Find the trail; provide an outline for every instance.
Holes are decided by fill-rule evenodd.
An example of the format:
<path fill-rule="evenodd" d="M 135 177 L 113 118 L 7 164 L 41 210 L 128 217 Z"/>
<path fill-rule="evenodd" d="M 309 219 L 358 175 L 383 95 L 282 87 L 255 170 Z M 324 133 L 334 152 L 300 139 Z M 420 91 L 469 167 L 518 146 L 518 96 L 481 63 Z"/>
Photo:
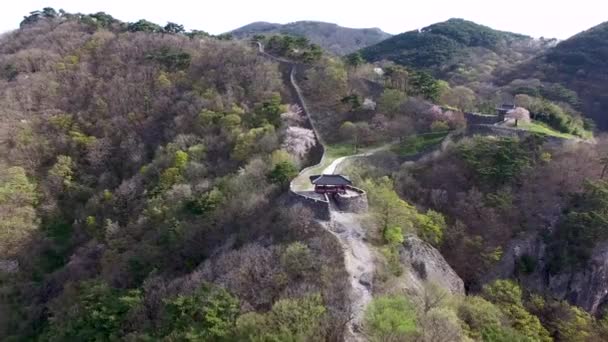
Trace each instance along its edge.
<path fill-rule="evenodd" d="M 366 240 L 366 230 L 361 224 L 362 214 L 342 213 L 330 200 L 330 222 L 319 221 L 325 228 L 337 238 L 343 250 L 345 267 L 350 279 L 351 288 L 350 295 L 351 319 L 346 326 L 345 341 L 368 341 L 361 331 L 361 327 L 366 307 L 372 299 L 372 281 L 375 268 L 374 255 Z M 296 94 L 310 123 L 319 144 L 324 145 L 314 120 L 311 116 L 308 105 L 299 86 L 296 81 L 297 63 L 265 53 L 262 43 L 257 42 L 259 53 L 276 61 L 287 64 L 291 67 L 290 74 L 290 83 Z M 333 174 L 339 164 L 348 158 L 367 156 L 388 147 L 383 146 L 363 153 L 338 158 L 323 168 L 327 161 L 328 156 L 324 149 L 323 156 L 318 164 L 302 170 L 297 178 L 307 180 L 309 173 L 322 168 L 324 174 Z M 302 190 L 294 188 L 295 179 L 290 187 L 292 191 Z"/>
<path fill-rule="evenodd" d="M 339 164 L 343 162 L 348 159 L 370 156 L 381 151 L 389 149 L 393 144 L 389 143 L 365 152 L 360 153 L 351 155 L 345 156 L 340 157 L 332 161 L 328 166 L 323 169 L 322 174 L 334 174 Z"/>
<path fill-rule="evenodd" d="M 337 237 L 343 249 L 345 267 L 350 279 L 351 288 L 350 295 L 351 319 L 347 325 L 345 336 L 345 341 L 367 341 L 362 331 L 365 309 L 372 299 L 372 287 L 375 268 L 375 257 L 373 252 L 367 242 L 366 235 L 366 230 L 361 224 L 363 218 L 363 214 L 347 213 L 339 211 L 331 201 L 331 208 L 330 212 L 331 218 L 330 222 L 324 222 L 322 223 L 333 235 Z"/>

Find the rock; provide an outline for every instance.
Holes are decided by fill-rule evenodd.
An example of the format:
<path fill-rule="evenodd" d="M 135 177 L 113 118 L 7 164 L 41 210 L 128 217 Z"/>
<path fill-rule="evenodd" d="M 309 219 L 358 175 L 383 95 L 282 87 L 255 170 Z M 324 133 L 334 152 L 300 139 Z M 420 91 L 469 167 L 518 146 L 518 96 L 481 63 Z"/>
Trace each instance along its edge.
<path fill-rule="evenodd" d="M 369 98 L 365 98 L 363 104 L 362 103 L 362 108 L 365 110 L 375 110 L 376 108 L 376 102 Z"/>
<path fill-rule="evenodd" d="M 16 260 L 0 260 L 0 272 L 3 273 L 10 273 L 8 274 L 17 273 L 19 270 L 19 262 Z"/>
<path fill-rule="evenodd" d="M 515 240 L 506 248 L 501 260 L 482 282 L 486 283 L 496 279 L 511 278 L 518 278 L 523 287 L 542 294 L 546 294 L 557 299 L 566 300 L 572 304 L 580 307 L 593 314 L 599 313 L 608 302 L 608 242 L 602 243 L 595 247 L 589 260 L 584 266 L 573 269 L 565 270 L 557 274 L 551 274 L 547 271 L 546 246 L 542 238 L 536 235 L 532 235 L 527 237 Z M 523 274 L 517 270 L 517 263 L 523 255 L 529 256 L 537 263 L 533 272 L 529 274 Z"/>
<path fill-rule="evenodd" d="M 425 282 L 433 283 L 454 295 L 465 295 L 464 282 L 456 273 L 446 261 L 437 249 L 413 235 L 407 236 L 402 248 L 400 248 L 400 258 L 402 263 L 405 267 L 405 277 L 406 281 L 400 286 L 408 293 L 415 296 L 420 296 L 423 292 Z"/>
<path fill-rule="evenodd" d="M 368 288 L 371 288 L 373 280 L 373 274 L 369 272 L 368 272 L 361 274 L 361 275 L 359 279 L 359 283 L 364 286 Z"/>

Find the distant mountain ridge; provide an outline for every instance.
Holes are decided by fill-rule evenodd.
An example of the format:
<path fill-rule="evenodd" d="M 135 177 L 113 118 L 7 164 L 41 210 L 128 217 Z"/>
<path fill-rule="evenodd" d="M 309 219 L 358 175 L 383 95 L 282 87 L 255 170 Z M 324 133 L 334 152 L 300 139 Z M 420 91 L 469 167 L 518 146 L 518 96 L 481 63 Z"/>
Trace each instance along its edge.
<path fill-rule="evenodd" d="M 450 19 L 444 22 L 434 24 L 419 30 L 408 31 L 394 36 L 376 44 L 362 49 L 363 56 L 369 61 L 390 60 L 396 63 L 416 68 L 435 68 L 443 66 L 464 55 L 472 48 L 483 48 L 494 51 L 507 47 L 513 42 L 531 40 L 529 36 L 497 30 L 462 19 Z"/>
<path fill-rule="evenodd" d="M 391 34 L 384 32 L 378 28 L 364 28 L 360 29 L 343 27 L 336 24 L 316 21 L 299 21 L 286 24 L 281 24 L 265 22 L 255 22 L 236 29 L 230 32 L 235 38 L 247 38 L 255 35 L 286 34 L 306 37 L 312 42 L 322 47 L 322 48 L 338 55 L 345 55 L 366 47 L 380 42 L 392 36 Z"/>
<path fill-rule="evenodd" d="M 502 79 L 506 82 L 516 79 L 538 79 L 542 81 L 559 83 L 577 93 L 581 101 L 581 110 L 595 121 L 599 128 L 604 130 L 608 129 L 608 96 L 605 91 L 608 87 L 608 22 L 604 22 L 561 42 L 529 62 L 524 64 Z"/>

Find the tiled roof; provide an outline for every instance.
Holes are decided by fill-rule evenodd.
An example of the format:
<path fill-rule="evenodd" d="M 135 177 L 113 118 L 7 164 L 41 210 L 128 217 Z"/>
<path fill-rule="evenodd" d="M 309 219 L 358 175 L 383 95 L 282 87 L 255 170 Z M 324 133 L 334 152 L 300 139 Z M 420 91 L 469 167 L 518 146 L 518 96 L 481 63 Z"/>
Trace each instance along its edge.
<path fill-rule="evenodd" d="M 310 176 L 310 180 L 312 184 L 317 185 L 350 185 L 353 183 L 345 176 L 341 175 L 327 174 L 322 175 L 318 175 Z"/>

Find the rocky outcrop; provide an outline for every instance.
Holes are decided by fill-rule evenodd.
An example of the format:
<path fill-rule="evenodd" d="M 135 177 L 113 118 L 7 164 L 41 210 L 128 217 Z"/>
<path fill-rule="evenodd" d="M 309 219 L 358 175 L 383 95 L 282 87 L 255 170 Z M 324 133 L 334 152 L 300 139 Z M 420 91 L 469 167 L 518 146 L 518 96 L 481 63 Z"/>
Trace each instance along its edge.
<path fill-rule="evenodd" d="M 405 269 L 405 280 L 399 286 L 411 296 L 418 297 L 424 293 L 425 283 L 432 283 L 439 287 L 444 289 L 454 295 L 465 295 L 464 282 L 449 265 L 437 249 L 415 236 L 408 236 L 399 252 L 401 261 Z"/>
<path fill-rule="evenodd" d="M 0 259 L 0 273 L 9 273 L 7 274 L 13 273 L 17 273 L 19 270 L 19 263 L 17 260 L 13 260 L 9 259 L 9 260 Z"/>
<path fill-rule="evenodd" d="M 522 286 L 535 292 L 542 293 L 561 300 L 567 300 L 572 304 L 580 307 L 593 314 L 600 313 L 608 301 L 608 242 L 601 243 L 594 249 L 591 257 L 583 267 L 568 270 L 552 275 L 547 270 L 546 263 L 546 245 L 540 236 L 531 236 L 513 241 L 506 249 L 501 260 L 483 282 L 504 278 L 518 278 Z M 524 257 L 531 261 L 535 267 L 528 273 L 523 272 L 519 266 Z"/>

